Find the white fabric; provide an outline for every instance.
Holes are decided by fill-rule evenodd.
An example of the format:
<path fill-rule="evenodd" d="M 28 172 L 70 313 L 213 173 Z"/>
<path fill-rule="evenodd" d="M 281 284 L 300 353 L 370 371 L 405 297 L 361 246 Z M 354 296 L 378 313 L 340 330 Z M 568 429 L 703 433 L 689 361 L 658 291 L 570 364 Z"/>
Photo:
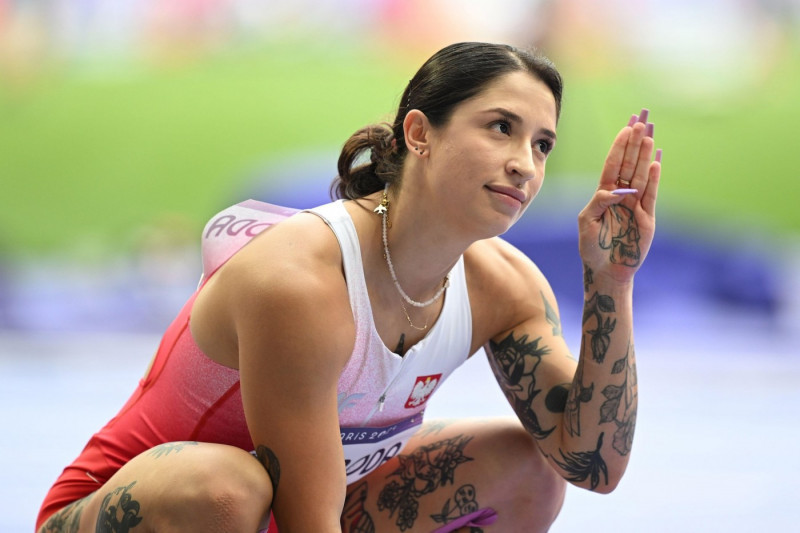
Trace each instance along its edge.
<path fill-rule="evenodd" d="M 343 264 L 356 330 L 356 338 L 353 352 L 341 375 L 338 386 L 340 424 L 346 459 L 348 483 L 352 483 L 398 453 L 421 423 L 426 403 L 430 396 L 440 385 L 471 353 L 472 321 L 462 256 L 452 270 L 441 313 L 424 338 L 412 347 L 401 357 L 386 347 L 376 330 L 364 276 L 360 247 L 356 230 L 343 202 L 339 200 L 310 210 L 324 220 L 336 235 L 342 252 Z"/>

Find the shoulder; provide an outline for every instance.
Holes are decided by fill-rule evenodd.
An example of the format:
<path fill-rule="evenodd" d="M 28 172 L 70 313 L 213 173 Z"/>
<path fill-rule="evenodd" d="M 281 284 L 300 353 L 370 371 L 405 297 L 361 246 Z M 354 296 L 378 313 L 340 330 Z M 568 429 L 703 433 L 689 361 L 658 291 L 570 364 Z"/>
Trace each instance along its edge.
<path fill-rule="evenodd" d="M 475 326 L 481 332 L 481 336 L 485 339 L 531 318 L 542 314 L 544 301 L 554 302 L 554 297 L 549 282 L 533 261 L 516 247 L 500 238 L 494 238 L 475 242 L 464 254 L 466 276 Z"/>
<path fill-rule="evenodd" d="M 288 291 L 295 291 L 309 284 L 307 292 L 322 289 L 321 285 L 343 280 L 341 273 L 341 253 L 336 238 L 324 222 L 317 216 L 310 213 L 300 213 L 274 226 L 255 238 L 232 257 L 217 273 L 217 282 L 244 300 L 263 294 L 280 295 Z"/>
<path fill-rule="evenodd" d="M 547 284 L 547 280 L 532 260 L 517 248 L 503 239 L 497 237 L 476 242 L 465 252 L 464 259 L 468 280 L 471 284 L 479 283 L 492 291 L 499 290 L 503 293 L 509 291 L 513 294 L 525 288 L 537 288 L 542 284 Z"/>
<path fill-rule="evenodd" d="M 208 355 L 215 359 L 236 360 L 246 351 L 245 344 L 259 352 L 265 349 L 287 349 L 286 340 L 291 338 L 295 346 L 315 349 L 327 342 L 330 349 L 349 356 L 347 347 L 354 337 L 354 329 L 347 327 L 348 316 L 353 321 L 346 284 L 341 267 L 341 253 L 335 236 L 321 218 L 309 213 L 299 213 L 262 233 L 233 256 L 209 281 L 198 296 L 192 319 L 192 331 L 202 349 L 212 351 Z M 213 355 L 215 350 L 225 352 L 219 356 Z M 331 321 L 330 316 L 336 316 L 342 320 Z"/>

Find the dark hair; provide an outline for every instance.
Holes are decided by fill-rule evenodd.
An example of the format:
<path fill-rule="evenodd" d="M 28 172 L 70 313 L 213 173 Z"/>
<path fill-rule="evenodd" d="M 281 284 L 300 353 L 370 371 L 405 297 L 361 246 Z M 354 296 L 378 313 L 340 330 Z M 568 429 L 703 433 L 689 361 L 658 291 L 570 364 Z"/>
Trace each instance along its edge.
<path fill-rule="evenodd" d="M 528 72 L 546 84 L 555 98 L 557 119 L 560 115 L 563 85 L 561 77 L 552 62 L 546 57 L 507 45 L 471 42 L 448 45 L 426 61 L 410 81 L 403 94 L 393 124 L 386 123 L 369 125 L 357 131 L 344 144 L 338 162 L 338 174 L 331 186 L 332 197 L 355 199 L 383 189 L 386 183 L 395 183 L 399 178 L 407 150 L 404 137 L 403 122 L 409 110 L 417 109 L 423 112 L 434 127 L 445 126 L 457 104 L 481 93 L 486 86 L 501 76 L 518 71 Z M 363 161 L 369 151 L 369 162 Z"/>

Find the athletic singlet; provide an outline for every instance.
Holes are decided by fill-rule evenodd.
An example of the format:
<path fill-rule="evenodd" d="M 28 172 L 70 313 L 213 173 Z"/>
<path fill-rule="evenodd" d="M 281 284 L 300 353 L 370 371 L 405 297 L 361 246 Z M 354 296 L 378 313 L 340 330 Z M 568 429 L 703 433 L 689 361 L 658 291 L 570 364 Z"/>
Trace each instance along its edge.
<path fill-rule="evenodd" d="M 398 453 L 421 423 L 426 402 L 444 379 L 470 355 L 472 324 L 462 256 L 452 271 L 440 317 L 427 334 L 401 358 L 385 347 L 374 325 L 363 271 L 359 242 L 352 221 L 341 200 L 310 210 L 328 224 L 339 242 L 356 332 L 354 349 L 338 381 L 338 410 L 348 484 L 358 480 Z M 93 492 L 129 460 L 156 445 L 178 441 L 219 442 L 252 451 L 254 447 L 244 417 L 237 370 L 219 364 L 207 357 L 195 344 L 188 326 L 196 292 L 188 301 L 163 336 L 151 368 L 120 412 L 102 429 L 92 437 L 77 459 L 63 471 L 46 497 L 37 520 L 37 529 L 54 511 Z M 294 214 L 298 211 L 248 199 L 219 213 L 205 226 L 202 239 L 203 283 L 226 261 L 261 231 Z"/>

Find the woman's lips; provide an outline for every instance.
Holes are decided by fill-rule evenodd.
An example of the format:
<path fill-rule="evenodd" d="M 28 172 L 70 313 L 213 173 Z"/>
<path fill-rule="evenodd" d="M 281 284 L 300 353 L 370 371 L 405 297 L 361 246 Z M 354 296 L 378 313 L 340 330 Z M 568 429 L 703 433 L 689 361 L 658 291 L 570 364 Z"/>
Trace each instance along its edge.
<path fill-rule="evenodd" d="M 504 185 L 496 185 L 487 185 L 487 188 L 494 192 L 508 196 L 516 200 L 521 204 L 524 204 L 527 199 L 525 192 L 515 187 L 508 186 Z"/>

